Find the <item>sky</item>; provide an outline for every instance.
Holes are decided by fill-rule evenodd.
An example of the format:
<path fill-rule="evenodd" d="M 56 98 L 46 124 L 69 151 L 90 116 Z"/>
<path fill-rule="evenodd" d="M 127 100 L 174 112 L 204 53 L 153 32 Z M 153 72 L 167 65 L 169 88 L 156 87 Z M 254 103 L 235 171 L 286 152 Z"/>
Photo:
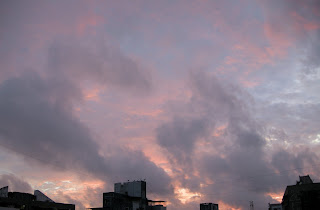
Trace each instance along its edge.
<path fill-rule="evenodd" d="M 113 191 L 113 183 L 131 180 L 147 180 L 147 198 L 166 200 L 168 210 L 190 210 L 199 209 L 199 204 L 205 202 L 218 203 L 221 210 L 248 209 L 252 200 L 256 209 L 266 209 L 269 203 L 281 202 L 286 185 L 293 185 L 300 175 L 309 175 L 316 182 L 320 182 L 320 2 L 316 0 L 190 0 L 45 1 L 0 1 L 0 187 L 9 185 L 9 191 L 32 192 L 37 188 L 56 202 L 75 203 L 78 210 L 102 206 L 102 193 Z"/>

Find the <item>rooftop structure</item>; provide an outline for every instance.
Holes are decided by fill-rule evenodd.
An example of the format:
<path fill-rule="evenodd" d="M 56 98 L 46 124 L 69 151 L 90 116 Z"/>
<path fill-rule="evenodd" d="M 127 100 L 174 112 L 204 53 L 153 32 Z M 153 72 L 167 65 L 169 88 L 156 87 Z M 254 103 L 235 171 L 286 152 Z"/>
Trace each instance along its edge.
<path fill-rule="evenodd" d="M 38 190 L 36 190 L 34 195 L 29 193 L 15 192 L 8 192 L 8 186 L 7 186 L 0 189 L 0 209 L 7 209 L 9 208 L 14 209 L 35 210 L 40 210 L 38 209 L 45 210 L 53 209 L 58 210 L 75 210 L 75 205 L 71 204 L 57 203 L 53 201 L 41 192 Z"/>
<path fill-rule="evenodd" d="M 320 183 L 313 183 L 313 182 L 309 176 L 309 175 L 305 176 L 299 176 L 299 181 L 296 182 L 296 185 L 287 186 L 282 200 L 282 209 L 285 210 L 316 210 L 320 209 Z"/>
<path fill-rule="evenodd" d="M 144 181 L 133 181 L 131 182 L 119 183 L 115 183 L 114 186 L 114 192 L 117 193 L 130 196 L 133 197 L 138 197 L 144 199 L 146 199 L 146 182 Z"/>
<path fill-rule="evenodd" d="M 129 182 L 130 181 L 122 183 L 114 183 L 114 192 L 103 193 L 103 208 L 90 208 L 93 210 L 116 210 L 120 209 L 133 210 L 166 210 L 166 207 L 161 204 L 166 202 L 164 201 L 154 201 L 147 199 L 146 192 L 146 181 L 135 181 Z"/>
<path fill-rule="evenodd" d="M 218 210 L 219 208 L 218 209 L 218 204 L 212 203 L 201 203 L 200 206 L 200 210 Z"/>
<path fill-rule="evenodd" d="M 269 202 L 269 206 L 268 210 L 282 210 L 282 205 L 280 203 L 274 204 L 270 204 Z"/>

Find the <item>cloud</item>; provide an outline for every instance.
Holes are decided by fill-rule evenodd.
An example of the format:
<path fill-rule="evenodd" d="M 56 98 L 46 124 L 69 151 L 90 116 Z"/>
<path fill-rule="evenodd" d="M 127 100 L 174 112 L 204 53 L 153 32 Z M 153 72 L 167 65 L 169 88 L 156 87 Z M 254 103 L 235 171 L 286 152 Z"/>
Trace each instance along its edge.
<path fill-rule="evenodd" d="M 3 174 L 1 175 L 0 176 L 0 188 L 3 187 L 7 186 L 9 187 L 9 191 L 14 192 L 12 191 L 19 192 L 33 193 L 33 190 L 29 183 L 12 174 Z"/>
<path fill-rule="evenodd" d="M 80 200 L 76 200 L 72 198 L 68 195 L 67 195 L 62 191 L 58 191 L 56 197 L 60 198 L 58 199 L 60 200 L 55 202 L 59 202 L 63 203 L 62 202 L 70 204 L 74 204 L 76 208 L 76 209 L 80 209 L 82 210 L 86 209 L 82 202 Z M 92 193 L 92 191 L 90 192 L 88 191 L 87 193 Z"/>
<path fill-rule="evenodd" d="M 201 194 L 204 201 L 212 201 L 212 194 L 217 201 L 244 208 L 248 206 L 248 200 L 254 200 L 256 207 L 263 208 L 272 200 L 268 192 L 282 193 L 286 184 L 293 184 L 298 174 L 312 173 L 317 178 L 319 171 L 305 169 L 282 172 L 289 169 L 311 167 L 317 160 L 319 117 L 319 58 L 319 1 L 314 0 L 258 1 L 247 0 L 240 2 L 177 2 L 168 7 L 167 2 L 127 4 L 123 1 L 100 3 L 69 1 L 64 3 L 33 1 L 27 3 L 0 2 L 0 38 L 3 42 L 0 49 L 0 144 L 26 157 L 26 163 L 37 164 L 38 169 L 45 164 L 59 171 L 71 170 L 80 176 L 90 176 L 103 180 L 107 190 L 116 181 L 147 178 L 149 190 L 168 197 L 171 203 L 170 209 L 193 209 L 198 207 L 199 199 L 196 195 L 185 204 L 179 202 L 177 189 L 184 188 L 188 192 Z M 191 67 L 195 68 L 209 66 L 212 73 L 192 71 L 186 82 L 184 69 Z M 145 108 L 149 105 L 161 111 L 149 118 Z M 253 96 L 237 86 L 236 82 L 244 82 Z M 157 87 L 165 96 L 160 97 L 154 91 Z M 156 76 L 147 63 L 160 72 Z M 161 156 L 162 163 L 157 162 L 156 154 Z M 146 95 L 150 98 L 144 101 L 139 99 Z M 85 97 L 96 101 L 84 101 Z M 176 84 L 170 87 L 169 80 Z M 151 162 L 143 153 L 155 161 Z M 95 200 L 92 196 L 85 200 Z M 86 113 L 87 108 L 94 111 Z"/>
<path fill-rule="evenodd" d="M 90 20 L 99 18 L 94 15 L 92 4 L 84 2 L 76 2 L 72 1 L 61 4 L 50 2 L 44 2 L 33 0 L 27 3 L 25 2 L 1 2 L 0 11 L 0 26 L 1 30 L 0 39 L 2 40 L 2 44 L 0 48 L 0 60 L 2 68 L 0 72 L 1 76 L 1 81 L 9 76 L 13 76 L 29 67 L 34 68 L 39 65 L 39 57 L 43 52 L 38 51 L 46 47 L 47 42 L 58 37 L 69 36 L 78 37 L 79 27 L 83 28 L 87 25 L 92 25 Z M 90 28 L 91 32 L 94 29 Z"/>
<path fill-rule="evenodd" d="M 0 131 L 2 143 L 17 151 L 20 151 L 27 154 L 31 154 L 45 163 L 55 164 L 65 168 L 69 165 L 79 166 L 87 168 L 91 171 L 107 171 L 107 167 L 104 162 L 103 157 L 97 154 L 98 145 L 93 141 L 88 129 L 73 117 L 71 110 L 68 110 L 71 102 L 69 96 L 76 96 L 78 93 L 76 89 L 68 88 L 68 84 L 63 83 L 55 84 L 57 81 L 51 81 L 43 80 L 36 74 L 28 74 L 22 77 L 10 79 L 1 84 L 0 93 L 1 102 L 0 103 L 2 119 L 0 123 L 1 127 Z"/>
<path fill-rule="evenodd" d="M 124 89 L 129 92 L 142 93 L 146 93 L 152 89 L 152 72 L 145 68 L 138 62 L 127 56 L 116 47 L 111 45 L 105 44 L 106 40 L 100 40 L 95 42 L 89 47 L 83 44 L 79 41 L 73 41 L 69 39 L 60 39 L 50 44 L 48 56 L 49 57 L 48 64 L 49 73 L 54 77 L 63 75 L 75 82 L 90 81 L 98 82 L 103 85 L 116 87 Z"/>
<path fill-rule="evenodd" d="M 80 78 L 82 82 L 86 80 L 97 82 L 101 84 L 124 89 L 132 93 L 146 93 L 152 89 L 152 74 L 150 70 L 145 68 L 138 59 L 128 56 L 117 46 L 111 38 L 104 33 L 96 34 L 91 31 L 101 30 L 100 25 L 96 24 L 102 19 L 94 11 L 95 4 L 92 4 L 85 1 L 75 3 L 71 2 L 61 4 L 46 2 L 32 1 L 27 4 L 23 3 L 12 3 L 14 2 L 1 3 L 1 17 L 0 26 L 3 32 L 0 35 L 3 44 L 0 49 L 2 70 L 1 71 L 1 81 L 25 71 L 26 68 L 37 69 L 35 70 L 44 69 L 51 71 L 51 75 L 58 74 L 61 76 L 62 73 L 70 78 L 75 77 L 74 81 Z M 49 62 L 47 67 L 43 65 L 45 62 L 49 49 Z M 87 33 L 83 34 L 84 28 Z M 89 27 L 94 25 L 94 29 Z M 80 29 L 81 33 L 77 34 Z"/>
<path fill-rule="evenodd" d="M 271 192 L 282 192 L 286 183 L 294 182 L 297 176 L 297 172 L 283 172 L 286 168 L 281 166 L 301 167 L 310 166 L 316 161 L 317 157 L 315 153 L 311 151 L 306 153 L 299 148 L 297 154 L 274 150 L 268 150 L 270 142 L 266 140 L 266 131 L 263 123 L 253 118 L 254 110 L 254 103 L 250 95 L 238 87 L 215 77 L 207 73 L 199 71 L 190 73 L 189 80 L 191 95 L 185 102 L 178 101 L 170 103 L 166 112 L 171 118 L 156 129 L 158 144 L 168 152 L 173 170 L 173 179 L 179 183 L 181 187 L 186 188 L 193 192 L 202 193 L 202 199 L 210 199 L 213 194 L 217 202 L 223 202 L 238 208 L 245 208 L 249 200 L 254 200 L 257 207 L 262 209 L 269 202 L 276 202 L 267 194 Z M 299 170 L 299 174 L 303 174 L 304 170 Z M 285 156 L 287 158 L 281 158 L 281 154 Z M 247 193 L 238 193 L 245 190 Z M 296 165 L 296 160 L 301 163 Z M 219 130 L 219 136 L 215 133 Z"/>
<path fill-rule="evenodd" d="M 305 68 L 303 70 L 304 73 L 314 75 L 319 70 L 320 66 L 320 62 L 318 58 L 320 57 L 320 43 L 319 45 L 320 39 L 320 28 L 316 33 L 310 36 L 309 43 L 306 50 L 306 56 L 304 60 L 303 58 L 303 63 L 305 66 Z"/>
<path fill-rule="evenodd" d="M 206 126 L 204 120 L 175 118 L 169 123 L 164 124 L 157 128 L 157 140 L 160 146 L 166 148 L 173 157 L 178 160 L 179 164 L 183 163 L 188 164 L 191 162 L 191 155 L 193 152 L 194 145 L 196 141 L 199 137 L 203 136 L 206 131 Z"/>
<path fill-rule="evenodd" d="M 73 107 L 75 103 L 80 103 L 83 97 L 81 89 L 78 85 L 80 81 L 74 81 L 70 75 L 57 72 L 55 75 L 40 76 L 39 74 L 29 72 L 17 77 L 11 78 L 1 83 L 0 88 L 0 115 L 2 116 L 0 120 L 0 141 L 2 145 L 26 157 L 28 161 L 33 161 L 54 167 L 58 170 L 72 170 L 79 171 L 83 174 L 88 173 L 95 177 L 105 181 L 115 181 L 118 177 L 122 182 L 124 177 L 129 179 L 136 178 L 136 179 L 145 178 L 149 181 L 155 183 L 153 186 L 155 192 L 170 194 L 171 190 L 170 179 L 163 169 L 158 167 L 140 152 L 134 151 L 120 145 L 109 146 L 108 151 L 100 151 L 99 146 L 95 141 L 88 127 L 81 122 L 73 113 Z M 63 61 L 56 59 L 55 63 L 58 67 Z"/>

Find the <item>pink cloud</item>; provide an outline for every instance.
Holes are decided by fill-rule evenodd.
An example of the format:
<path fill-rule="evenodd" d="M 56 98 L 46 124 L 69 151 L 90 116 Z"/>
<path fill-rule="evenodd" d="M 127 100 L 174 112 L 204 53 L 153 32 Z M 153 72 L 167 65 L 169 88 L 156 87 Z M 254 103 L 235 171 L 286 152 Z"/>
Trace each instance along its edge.
<path fill-rule="evenodd" d="M 294 11 L 290 13 L 290 15 L 294 21 L 294 23 L 293 24 L 296 30 L 297 31 L 301 33 L 303 31 L 311 31 L 316 30 L 320 28 L 320 21 L 316 21 L 310 20 L 305 17 L 301 16 L 300 14 L 295 11 Z"/>

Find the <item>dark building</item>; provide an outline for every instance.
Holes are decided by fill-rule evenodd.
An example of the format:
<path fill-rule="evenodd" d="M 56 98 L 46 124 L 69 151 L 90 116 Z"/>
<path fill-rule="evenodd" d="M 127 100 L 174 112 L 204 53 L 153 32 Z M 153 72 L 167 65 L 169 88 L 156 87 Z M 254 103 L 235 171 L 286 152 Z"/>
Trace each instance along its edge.
<path fill-rule="evenodd" d="M 218 209 L 218 204 L 210 203 L 201 203 L 200 206 L 200 210 L 218 210 L 219 208 Z"/>
<path fill-rule="evenodd" d="M 268 210 L 282 210 L 282 205 L 280 203 L 274 204 L 270 204 L 269 202 L 269 206 Z"/>
<path fill-rule="evenodd" d="M 162 205 L 154 205 L 153 206 L 149 206 L 148 205 L 147 210 L 166 210 L 166 207 Z"/>
<path fill-rule="evenodd" d="M 313 182 L 309 176 L 309 175 L 305 176 L 299 176 L 299 181 L 296 182 L 296 185 L 287 186 L 287 187 L 283 196 L 282 203 L 282 209 L 285 210 L 319 210 L 320 208 L 320 183 L 313 183 Z"/>
<path fill-rule="evenodd" d="M 56 203 L 54 202 L 50 199 L 52 201 L 43 201 L 36 198 L 41 194 L 39 193 L 41 193 L 43 197 L 47 197 L 39 191 L 37 189 L 37 195 L 33 195 L 29 193 L 13 192 L 8 192 L 8 187 L 5 187 L 0 189 L 0 207 L 5 207 L 14 209 L 33 210 L 75 210 L 75 205 L 71 204 Z"/>
<path fill-rule="evenodd" d="M 103 193 L 103 209 L 108 210 L 133 210 L 132 203 L 132 198 L 129 196 L 118 193 L 113 192 L 109 192 L 107 193 Z"/>
<path fill-rule="evenodd" d="M 146 196 L 146 181 L 131 181 L 133 182 L 117 183 L 114 184 L 114 192 L 103 193 L 103 208 L 90 208 L 93 210 L 166 210 L 166 207 L 158 203 L 163 203 L 166 201 L 156 201 L 148 200 Z"/>

